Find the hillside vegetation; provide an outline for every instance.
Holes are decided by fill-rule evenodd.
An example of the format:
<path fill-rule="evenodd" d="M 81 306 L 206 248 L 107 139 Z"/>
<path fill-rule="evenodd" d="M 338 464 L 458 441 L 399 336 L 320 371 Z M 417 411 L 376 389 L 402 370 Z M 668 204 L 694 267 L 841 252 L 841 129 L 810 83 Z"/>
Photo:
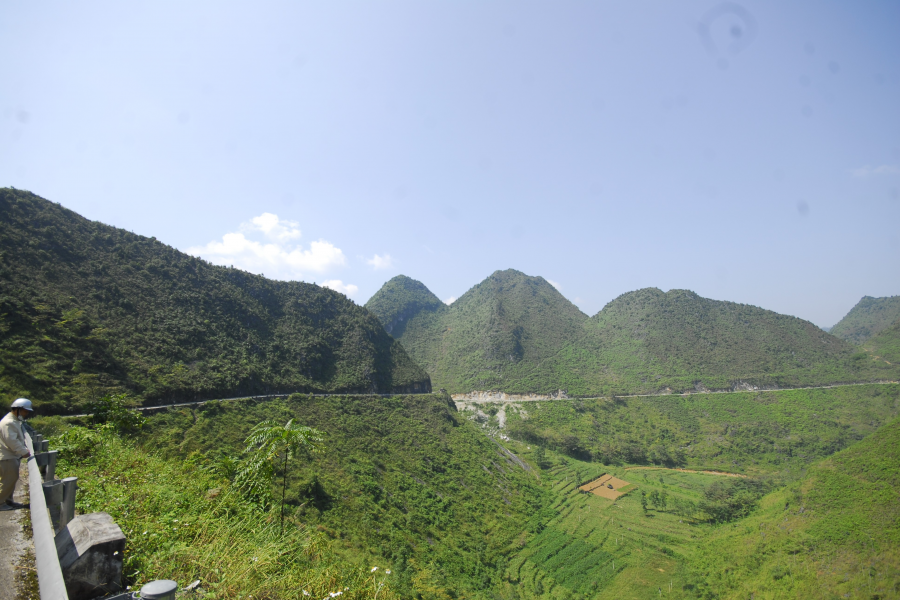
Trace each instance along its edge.
<path fill-rule="evenodd" d="M 900 371 L 895 365 L 866 360 L 849 344 L 800 319 L 751 306 L 703 298 L 690 291 L 649 288 L 623 294 L 590 319 L 542 278 L 510 270 L 496 272 L 447 307 L 422 284 L 403 275 L 390 280 L 366 305 L 431 377 L 433 384 L 454 394 L 480 390 L 497 390 L 509 393 L 553 393 L 560 390 L 579 396 L 758 387 L 790 387 L 892 378 Z"/>
<path fill-rule="evenodd" d="M 505 406 L 505 430 L 510 437 L 547 448 L 583 461 L 613 465 L 650 465 L 720 470 L 754 474 L 800 468 L 850 446 L 900 414 L 900 384 L 874 384 L 826 389 L 808 389 L 718 394 L 700 394 L 635 398 L 524 402 Z M 479 407 L 488 414 L 498 413 L 496 405 L 484 404 Z"/>
<path fill-rule="evenodd" d="M 865 342 L 863 345 L 864 350 L 869 352 L 878 360 L 886 361 L 894 365 L 900 364 L 900 317 L 896 322 Z"/>
<path fill-rule="evenodd" d="M 900 296 L 896 296 L 876 298 L 865 296 L 830 330 L 832 334 L 854 345 L 860 345 L 878 334 L 900 320 Z"/>
<path fill-rule="evenodd" d="M 192 408 L 158 409 L 138 434 L 119 438 L 103 428 L 87 453 L 77 454 L 78 427 L 52 443 L 62 454 L 60 474 L 80 477 L 79 511 L 108 510 L 124 528 L 129 540 L 126 558 L 130 584 L 164 576 L 183 581 L 198 578 L 219 597 L 291 597 L 291 586 L 323 595 L 346 586 L 349 597 L 371 597 L 380 579 L 372 578 L 372 565 L 391 572 L 380 597 L 518 599 L 657 598 L 660 590 L 680 598 L 729 596 L 736 572 L 781 591 L 793 571 L 777 570 L 766 552 L 788 553 L 782 564 L 806 560 L 786 536 L 746 557 L 739 550 L 762 530 L 766 541 L 783 521 L 785 503 L 809 519 L 847 488 L 846 523 L 882 523 L 872 518 L 896 518 L 884 489 L 869 503 L 840 480 L 825 497 L 806 480 L 836 451 L 867 443 L 874 431 L 900 414 L 900 385 L 867 385 L 831 389 L 598 400 L 567 400 L 479 406 L 456 413 L 447 396 L 369 397 L 313 397 L 295 394 L 289 400 L 212 402 Z M 288 528 L 279 536 L 277 505 L 235 501 L 234 477 L 244 438 L 253 426 L 266 419 L 314 426 L 325 433 L 326 452 L 294 462 L 288 474 Z M 875 539 L 874 554 L 842 554 L 836 562 L 826 516 L 799 541 L 840 575 L 872 558 L 874 580 L 883 586 L 900 558 L 889 551 L 893 533 Z M 626 481 L 622 496 L 612 501 L 577 488 L 605 473 Z M 885 455 L 861 470 L 892 474 L 896 427 L 874 434 Z M 48 433 L 68 427 L 59 417 L 35 419 L 34 425 Z M 693 471 L 708 469 L 748 475 L 743 479 Z M 505 408 L 506 427 L 499 427 L 499 408 Z"/>
<path fill-rule="evenodd" d="M 758 511 L 735 525 L 718 530 L 698 549 L 692 564 L 694 587 L 701 598 L 791 597 L 798 598 L 832 597 L 897 598 L 900 594 L 900 420 L 895 420 L 860 442 L 814 465 L 802 479 L 763 498 Z"/>
<path fill-rule="evenodd" d="M 725 389 L 751 384 L 762 387 L 792 387 L 878 378 L 894 372 L 890 368 L 880 372 L 877 366 L 855 360 L 852 346 L 826 333 L 808 321 L 752 306 L 703 298 L 688 290 L 672 290 L 664 293 L 654 287 L 624 294 L 612 301 L 590 320 L 582 347 L 561 356 L 559 369 L 569 364 L 572 372 L 581 375 L 581 386 L 604 387 L 612 392 L 635 390 L 649 392 L 658 390 Z M 596 377 L 601 372 L 607 372 L 605 379 Z"/>
<path fill-rule="evenodd" d="M 74 411 L 86 401 L 110 391 L 126 390 L 148 403 L 272 392 L 357 392 L 430 391 L 429 377 L 385 331 L 377 319 L 338 292 L 307 283 L 273 281 L 235 269 L 215 266 L 156 241 L 90 220 L 27 192 L 0 188 L 0 389 L 0 401 L 26 395 L 43 405 L 42 411 Z"/>
<path fill-rule="evenodd" d="M 431 299 L 436 297 L 420 283 L 402 276 L 391 279 L 366 305 L 394 333 L 417 363 L 423 366 L 432 378 L 433 386 L 453 392 L 481 389 L 506 389 L 528 378 L 537 365 L 553 358 L 568 343 L 580 336 L 585 315 L 542 278 L 528 276 L 514 270 L 496 272 L 448 306 L 436 306 Z M 553 380 L 545 380 L 529 391 L 543 391 L 555 385 Z M 402 315 L 404 326 L 398 327 L 394 322 Z"/>
<path fill-rule="evenodd" d="M 182 566 L 165 564 L 172 551 L 158 536 L 151 539 L 140 533 L 146 531 L 163 536 L 182 512 L 190 515 L 184 541 L 192 539 L 194 522 L 207 520 L 216 505 L 202 494 L 225 495 L 232 485 L 235 461 L 252 426 L 268 418 L 284 423 L 289 419 L 324 431 L 326 451 L 298 463 L 288 474 L 287 504 L 291 531 L 316 532 L 345 578 L 353 574 L 340 564 L 368 569 L 374 565 L 391 570 L 391 588 L 402 597 L 441 598 L 454 597 L 491 598 L 489 591 L 500 585 L 510 556 L 518 547 L 518 540 L 540 528 L 546 493 L 532 467 L 457 414 L 448 396 L 434 395 L 398 397 L 317 397 L 294 395 L 289 400 L 210 402 L 192 409 L 166 409 L 150 416 L 142 432 L 125 445 L 155 461 L 213 475 L 183 489 L 169 488 L 172 508 L 163 523 L 157 523 L 158 511 L 144 508 L 154 502 L 133 494 L 110 494 L 128 461 L 117 464 L 103 454 L 97 460 L 67 465 L 61 476 L 75 475 L 83 478 L 82 508 L 103 509 L 126 521 L 135 570 L 147 571 L 141 565 L 153 566 L 153 577 L 176 576 L 183 581 Z M 219 558 L 211 555 L 198 562 L 194 572 L 208 573 Z M 59 422 L 40 418 L 34 425 L 40 429 Z M 199 507 L 182 508 L 200 495 Z"/>

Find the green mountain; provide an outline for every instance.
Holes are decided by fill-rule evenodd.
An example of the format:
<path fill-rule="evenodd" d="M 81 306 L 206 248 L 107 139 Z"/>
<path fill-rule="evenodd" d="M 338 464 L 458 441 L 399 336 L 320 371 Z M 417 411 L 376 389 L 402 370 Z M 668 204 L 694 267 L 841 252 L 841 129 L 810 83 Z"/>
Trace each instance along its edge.
<path fill-rule="evenodd" d="M 576 365 L 586 384 L 595 386 L 604 384 L 595 374 L 606 370 L 611 390 L 637 390 L 649 392 L 670 388 L 679 391 L 695 388 L 727 389 L 744 385 L 783 387 L 866 379 L 868 365 L 859 365 L 852 359 L 853 347 L 823 331 L 808 321 L 752 306 L 703 298 L 688 290 L 661 291 L 654 287 L 624 294 L 611 302 L 590 320 L 582 352 L 566 357 Z"/>
<path fill-rule="evenodd" d="M 900 319 L 900 296 L 896 296 L 876 298 L 864 296 L 851 310 L 846 316 L 833 326 L 830 332 L 834 335 L 854 345 L 859 345 L 873 337 Z"/>
<path fill-rule="evenodd" d="M 552 360 L 568 344 L 581 337 L 586 316 L 543 278 L 529 276 L 514 270 L 498 271 L 465 293 L 450 306 L 443 305 L 424 285 L 405 276 L 394 277 L 365 304 L 404 346 L 416 362 L 427 370 L 435 387 L 457 392 L 485 389 L 517 389 L 517 383 L 528 379 L 542 363 Z M 555 391 L 553 378 L 546 378 L 537 388 L 527 391 Z"/>
<path fill-rule="evenodd" d="M 860 442 L 814 465 L 801 480 L 760 500 L 760 510 L 733 527 L 722 528 L 701 546 L 691 564 L 698 596 L 711 598 L 786 597 L 803 598 L 834 597 L 896 598 L 900 592 L 900 490 L 900 420 L 894 420 Z"/>
<path fill-rule="evenodd" d="M 759 386 L 784 387 L 886 378 L 898 371 L 891 365 L 875 361 L 860 361 L 852 345 L 826 333 L 808 321 L 747 305 L 707 299 L 687 290 L 662 291 L 652 287 L 621 295 L 590 319 L 543 279 L 508 270 L 494 273 L 447 308 L 421 283 L 400 275 L 386 284 L 366 305 L 419 364 L 427 370 L 435 386 L 457 394 L 478 390 L 496 390 L 511 393 L 552 393 L 563 389 L 571 395 L 625 394 Z"/>
<path fill-rule="evenodd" d="M 863 348 L 871 353 L 880 360 L 886 361 L 894 365 L 900 364 L 900 318 L 890 326 L 884 329 L 876 335 L 864 343 Z"/>
<path fill-rule="evenodd" d="M 128 391 L 151 403 L 273 392 L 361 392 L 430 391 L 429 377 L 385 331 L 375 317 L 339 293 L 307 283 L 274 281 L 235 269 L 214 266 L 155 240 L 92 221 L 25 191 L 0 188 L 0 362 L 0 399 L 8 401 L 22 394 L 44 404 L 46 410 L 73 411 L 84 401 L 109 391 Z"/>

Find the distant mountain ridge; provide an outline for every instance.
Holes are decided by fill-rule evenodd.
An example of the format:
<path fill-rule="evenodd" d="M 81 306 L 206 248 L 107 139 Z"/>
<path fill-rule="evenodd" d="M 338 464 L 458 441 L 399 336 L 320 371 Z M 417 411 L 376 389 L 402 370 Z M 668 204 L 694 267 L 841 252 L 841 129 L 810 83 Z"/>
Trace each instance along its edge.
<path fill-rule="evenodd" d="M 535 365 L 553 358 L 571 339 L 580 337 L 586 316 L 543 278 L 531 277 L 514 270 L 498 271 L 468 291 L 450 305 L 435 306 L 427 300 L 435 296 L 422 284 L 403 276 L 394 277 L 365 304 L 385 324 L 395 326 L 394 335 L 421 366 L 432 375 L 433 386 L 454 391 L 470 391 L 474 389 L 502 389 L 509 382 L 527 378 Z M 390 300 L 399 296 L 396 291 L 401 285 L 408 293 L 401 304 L 395 305 Z M 396 327 L 394 319 L 403 316 L 404 326 Z"/>
<path fill-rule="evenodd" d="M 786 387 L 878 378 L 887 366 L 854 359 L 854 346 L 825 332 L 808 321 L 747 305 L 707 299 L 687 290 L 640 289 L 620 296 L 589 318 L 544 279 L 509 270 L 496 272 L 446 307 L 421 283 L 401 275 L 391 280 L 366 304 L 431 376 L 434 385 L 456 394 L 489 389 L 513 394 L 552 393 L 563 389 L 571 395 L 678 392 L 689 390 L 759 386 Z"/>
<path fill-rule="evenodd" d="M 429 377 L 386 332 L 374 316 L 339 293 L 308 283 L 274 281 L 235 269 L 215 266 L 154 240 L 87 219 L 28 192 L 0 188 L 0 382 L 0 397 L 10 400 L 21 394 L 43 403 L 47 410 L 76 410 L 84 401 L 106 392 L 127 391 L 151 402 L 207 398 L 273 392 L 407 392 L 431 390 Z"/>
<path fill-rule="evenodd" d="M 900 296 L 882 297 L 878 298 L 865 296 L 851 309 L 849 313 L 833 326 L 830 332 L 834 335 L 854 345 L 862 344 L 900 320 Z"/>

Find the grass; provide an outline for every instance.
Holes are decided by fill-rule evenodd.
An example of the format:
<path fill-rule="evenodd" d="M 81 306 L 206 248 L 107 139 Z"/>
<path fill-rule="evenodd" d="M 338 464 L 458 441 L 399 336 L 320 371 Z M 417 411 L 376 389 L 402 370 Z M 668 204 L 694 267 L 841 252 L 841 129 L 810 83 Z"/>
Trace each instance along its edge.
<path fill-rule="evenodd" d="M 529 540 L 511 563 L 508 572 L 510 587 L 516 589 L 521 598 L 657 598 L 657 589 L 663 589 L 681 595 L 686 584 L 686 561 L 699 541 L 714 528 L 695 517 L 650 508 L 645 514 L 640 502 L 640 492 L 665 492 L 669 498 L 692 503 L 700 502 L 703 491 L 718 476 L 693 474 L 669 470 L 635 471 L 590 464 L 555 455 L 553 465 L 543 473 L 545 484 L 551 487 L 556 499 L 551 508 L 554 514 L 542 531 Z M 604 473 L 610 473 L 631 483 L 630 492 L 613 501 L 577 490 L 577 482 L 586 482 Z"/>
<path fill-rule="evenodd" d="M 375 565 L 391 569 L 395 592 L 405 597 L 440 597 L 455 590 L 471 598 L 489 598 L 490 590 L 499 582 L 515 542 L 545 501 L 545 493 L 530 466 L 518 463 L 467 421 L 458 418 L 447 396 L 405 397 L 322 397 L 294 396 L 284 401 L 212 403 L 191 409 L 166 410 L 150 416 L 138 441 L 141 451 L 195 470 L 214 468 L 222 455 L 237 455 L 252 425 L 268 418 L 283 422 L 291 418 L 325 432 L 325 453 L 296 463 L 288 475 L 287 513 L 309 530 L 322 535 L 342 561 L 365 568 Z M 130 498 L 126 503 L 139 513 L 149 510 Z M 192 497 L 208 492 L 202 485 Z M 173 506 L 173 517 L 183 509 Z"/>
<path fill-rule="evenodd" d="M 651 464 L 753 473 L 785 469 L 797 469 L 849 446 L 900 414 L 900 384 L 890 384 L 802 390 L 765 391 L 727 394 L 696 394 L 614 399 L 588 399 L 563 402 L 525 402 L 506 410 L 508 434 L 515 438 L 544 445 L 574 457 L 606 463 Z"/>
<path fill-rule="evenodd" d="M 143 450 L 132 440 L 124 439 L 109 431 L 92 434 L 80 457 L 64 450 L 57 471 L 58 475 L 79 477 L 78 513 L 107 511 L 126 534 L 125 583 L 136 589 L 150 579 L 173 579 L 183 586 L 199 578 L 208 598 L 266 598 L 301 597 L 303 589 L 319 599 L 339 590 L 344 598 L 371 598 L 380 589 L 380 598 L 399 598 L 392 590 L 390 576 L 342 559 L 338 548 L 323 534 L 298 522 L 281 534 L 274 515 L 247 504 L 230 490 L 228 482 L 196 468 L 190 461 L 169 460 Z"/>
<path fill-rule="evenodd" d="M 765 497 L 758 511 L 738 523 L 716 530 L 696 552 L 691 565 L 693 588 L 701 598 L 746 598 L 752 594 L 757 598 L 900 598 L 900 420 L 895 420 L 861 442 L 813 466 L 802 479 Z"/>
<path fill-rule="evenodd" d="M 184 582 L 199 578 L 214 597 L 289 597 L 293 585 L 324 594 L 346 587 L 359 598 L 375 595 L 371 566 L 393 570 L 379 597 L 503 599 L 655 598 L 828 597 L 827 590 L 892 597 L 900 570 L 900 506 L 899 423 L 896 419 L 899 386 L 860 386 L 855 397 L 843 389 L 797 391 L 729 396 L 699 395 L 659 408 L 656 398 L 592 404 L 582 400 L 527 404 L 528 414 L 506 407 L 508 430 L 498 428 L 496 407 L 482 406 L 490 418 L 481 423 L 473 413 L 452 411 L 446 396 L 356 399 L 295 396 L 286 401 L 221 403 L 163 411 L 150 417 L 144 433 L 136 439 L 104 438 L 89 461 L 75 459 L 65 445 L 59 473 L 79 475 L 83 490 L 79 510 L 108 510 L 127 532 L 129 582 L 165 575 Z M 326 432 L 327 452 L 289 473 L 290 524 L 284 537 L 277 536 L 277 514 L 232 500 L 227 479 L 214 475 L 216 457 L 237 447 L 256 421 L 292 418 Z M 752 481 L 623 461 L 606 464 L 589 455 L 576 456 L 523 439 L 506 439 L 516 418 L 540 431 L 560 430 L 562 435 L 598 432 L 611 439 L 644 430 L 657 438 L 631 440 L 637 445 L 682 436 L 703 451 L 686 453 L 688 469 L 716 468 L 766 478 L 769 491 L 748 515 L 715 525 L 707 502 L 716 485 Z M 846 449 L 821 460 L 809 448 L 824 452 L 835 446 L 806 444 L 790 455 L 760 446 L 741 447 L 740 426 L 746 422 L 777 429 L 778 436 L 801 440 L 814 413 L 837 430 L 849 430 Z M 630 483 L 615 501 L 576 489 L 606 473 Z M 58 417 L 36 421 L 47 434 L 67 427 Z M 729 469 L 725 463 L 739 450 L 748 461 Z M 652 500 L 646 512 L 640 500 L 666 494 L 666 504 Z"/>

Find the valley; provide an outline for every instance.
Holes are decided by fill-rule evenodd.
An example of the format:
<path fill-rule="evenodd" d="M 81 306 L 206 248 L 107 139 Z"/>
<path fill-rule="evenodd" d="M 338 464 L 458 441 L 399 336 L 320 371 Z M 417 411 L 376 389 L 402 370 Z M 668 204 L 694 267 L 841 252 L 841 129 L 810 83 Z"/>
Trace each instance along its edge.
<path fill-rule="evenodd" d="M 127 535 L 125 582 L 135 587 L 151 579 L 199 580 L 210 598 L 318 597 L 513 600 L 531 599 L 817 597 L 900 597 L 898 442 L 900 438 L 900 325 L 895 298 L 864 298 L 830 334 L 805 320 L 752 306 L 704 298 L 688 290 L 641 289 L 620 295 L 592 317 L 583 313 L 546 280 L 513 270 L 497 271 L 448 305 L 411 277 L 394 276 L 362 307 L 340 293 L 310 283 L 276 281 L 188 256 L 156 240 L 92 222 L 28 192 L 0 189 L 0 332 L 0 392 L 5 400 L 28 395 L 39 411 L 32 423 L 59 453 L 58 475 L 79 477 L 78 512 L 107 511 Z M 248 436 L 256 425 L 268 421 L 301 424 L 321 431 L 325 452 L 254 464 Z"/>

